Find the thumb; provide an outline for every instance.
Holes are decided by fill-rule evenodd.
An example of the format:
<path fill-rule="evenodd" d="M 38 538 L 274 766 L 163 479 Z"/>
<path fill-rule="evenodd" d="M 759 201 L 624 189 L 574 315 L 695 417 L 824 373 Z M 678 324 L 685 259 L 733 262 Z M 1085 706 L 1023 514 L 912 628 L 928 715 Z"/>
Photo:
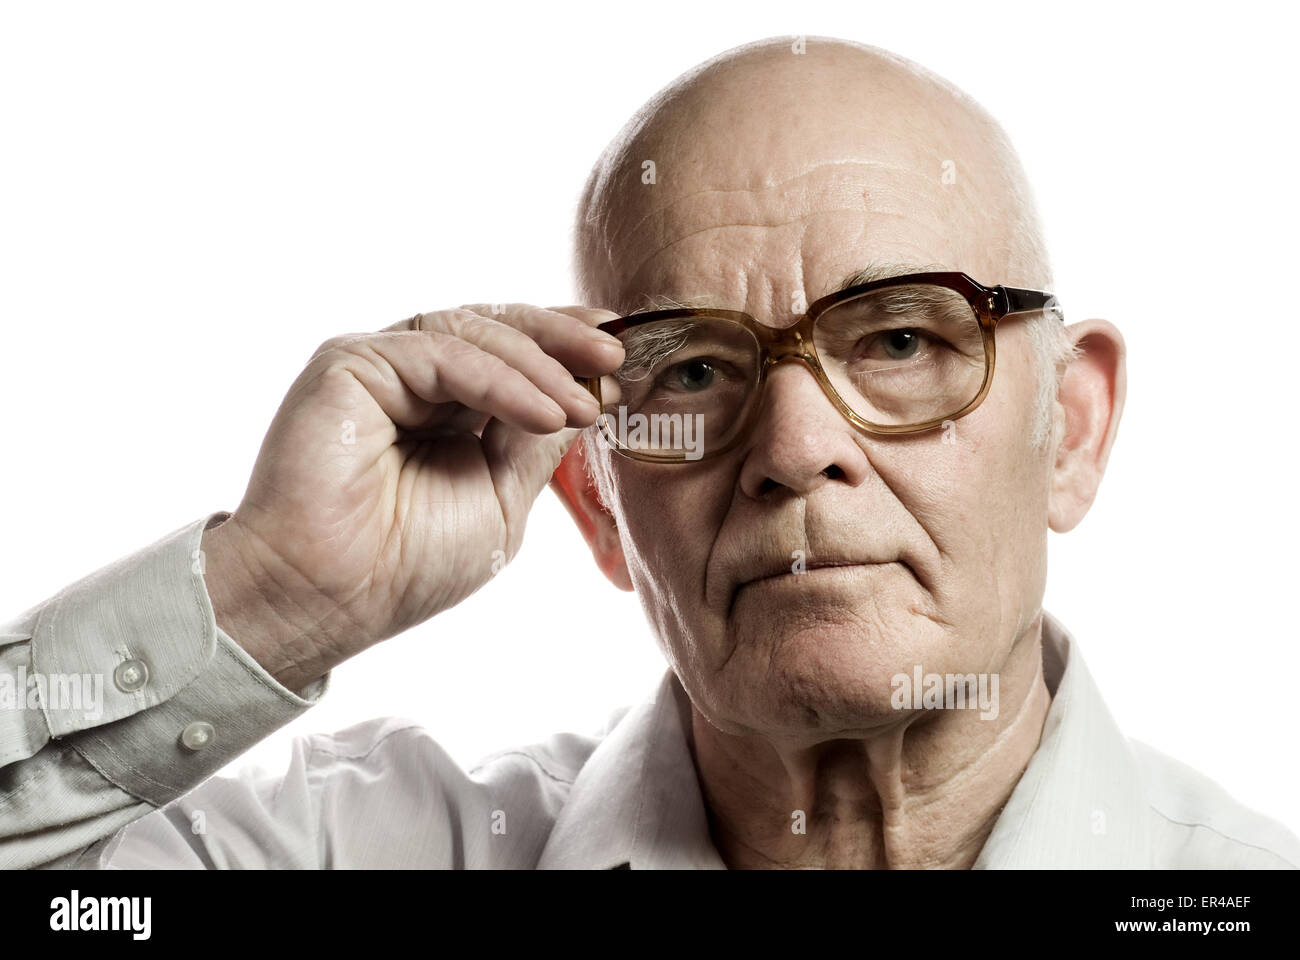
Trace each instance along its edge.
<path fill-rule="evenodd" d="M 504 517 L 507 531 L 507 557 L 513 557 L 521 544 L 528 513 L 538 495 L 554 473 L 565 453 L 582 432 L 580 428 L 566 428 L 551 434 L 538 435 L 493 418 L 482 434 L 482 442 L 487 462 Z"/>

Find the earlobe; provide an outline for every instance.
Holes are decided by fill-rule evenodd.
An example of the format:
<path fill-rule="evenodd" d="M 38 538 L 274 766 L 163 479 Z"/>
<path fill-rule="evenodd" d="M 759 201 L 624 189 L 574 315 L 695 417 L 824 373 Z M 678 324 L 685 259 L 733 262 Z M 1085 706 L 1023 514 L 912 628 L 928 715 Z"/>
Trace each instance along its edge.
<path fill-rule="evenodd" d="M 585 443 L 581 434 L 565 454 L 549 483 L 564 504 L 591 550 L 598 566 L 612 584 L 628 592 L 633 590 L 616 523 L 602 501 L 587 468 Z"/>
<path fill-rule="evenodd" d="M 1105 320 L 1088 320 L 1067 328 L 1081 353 L 1065 370 L 1058 393 L 1058 399 L 1063 417 L 1063 427 L 1052 472 L 1049 506 L 1049 525 L 1055 532 L 1067 532 L 1083 519 L 1095 498 L 1118 430 L 1126 392 L 1126 355 L 1124 342 L 1119 330 Z"/>

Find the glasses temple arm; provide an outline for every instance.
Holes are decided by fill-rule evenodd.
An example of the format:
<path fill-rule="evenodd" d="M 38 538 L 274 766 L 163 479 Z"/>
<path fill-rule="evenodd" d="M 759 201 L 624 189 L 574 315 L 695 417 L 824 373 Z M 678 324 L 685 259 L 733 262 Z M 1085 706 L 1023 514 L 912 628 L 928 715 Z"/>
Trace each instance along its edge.
<path fill-rule="evenodd" d="M 1043 312 L 1063 322 L 1065 318 L 1063 310 L 1054 295 L 1040 291 L 998 285 L 992 289 L 999 316 L 1003 317 L 1012 315 Z"/>

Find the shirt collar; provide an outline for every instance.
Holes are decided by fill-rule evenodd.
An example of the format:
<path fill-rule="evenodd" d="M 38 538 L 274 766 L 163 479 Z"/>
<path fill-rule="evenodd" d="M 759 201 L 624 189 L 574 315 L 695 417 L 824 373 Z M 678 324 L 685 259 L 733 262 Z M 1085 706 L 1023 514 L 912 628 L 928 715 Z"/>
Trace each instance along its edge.
<path fill-rule="evenodd" d="M 1131 749 L 1106 708 L 1070 634 L 1050 614 L 1043 613 L 1044 679 L 1053 695 L 1040 743 L 974 864 L 974 869 L 1149 866 L 1150 835 L 1138 767 Z M 575 781 L 539 860 L 539 869 L 726 869 L 710 837 L 706 812 L 686 734 L 690 713 L 684 690 L 670 667 L 649 699 L 628 711 L 591 754 Z"/>
<path fill-rule="evenodd" d="M 726 869 L 711 840 L 705 808 L 686 734 L 688 711 L 685 693 L 673 671 L 668 668 L 651 698 L 628 711 L 591 754 L 575 781 L 539 860 L 538 869 L 608 869 L 629 866 L 634 869 Z"/>
<path fill-rule="evenodd" d="M 1055 618 L 1044 612 L 1043 628 L 1044 676 L 1053 697 L 1039 744 L 974 865 L 974 869 L 1039 868 L 1146 868 L 1151 866 L 1149 812 L 1138 763 L 1129 743 L 1110 714 L 1072 636 Z"/>

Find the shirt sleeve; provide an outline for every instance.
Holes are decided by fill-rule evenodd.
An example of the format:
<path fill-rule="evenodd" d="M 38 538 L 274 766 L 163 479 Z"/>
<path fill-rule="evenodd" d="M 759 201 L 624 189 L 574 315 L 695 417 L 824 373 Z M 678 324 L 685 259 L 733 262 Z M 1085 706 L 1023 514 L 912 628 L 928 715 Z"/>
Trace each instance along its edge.
<path fill-rule="evenodd" d="M 328 689 L 329 674 L 294 693 L 280 684 L 216 623 L 204 578 L 202 533 L 230 515 L 218 512 L 180 528 L 155 543 L 84 578 L 0 628 L 0 868 L 95 866 L 125 826 L 186 794 L 240 754 L 314 705 Z M 171 867 L 159 847 L 160 862 L 139 865 Z"/>

